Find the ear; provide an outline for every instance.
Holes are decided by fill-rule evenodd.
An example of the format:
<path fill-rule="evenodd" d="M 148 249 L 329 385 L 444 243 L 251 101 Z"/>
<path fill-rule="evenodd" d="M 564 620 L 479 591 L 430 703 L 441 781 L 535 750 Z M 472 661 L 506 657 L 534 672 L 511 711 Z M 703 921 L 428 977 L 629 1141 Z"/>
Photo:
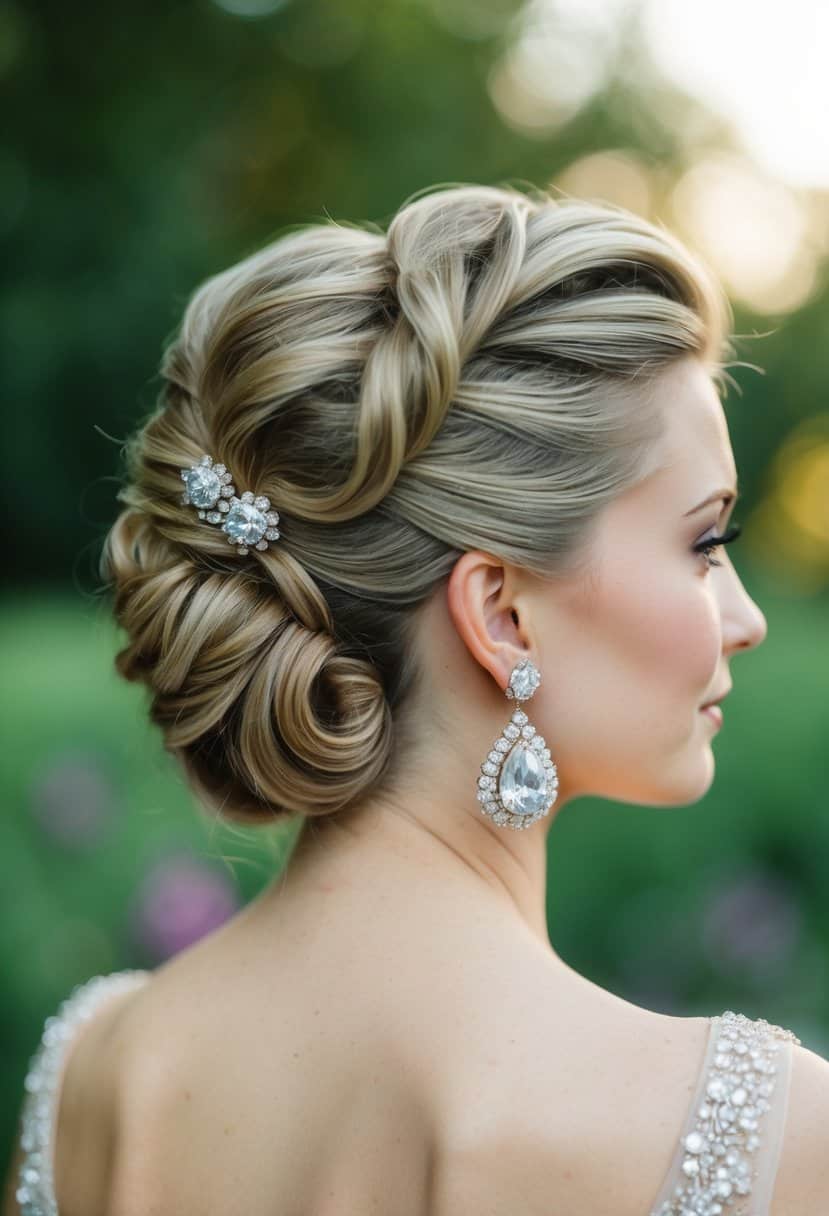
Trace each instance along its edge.
<path fill-rule="evenodd" d="M 516 584 L 514 569 L 496 557 L 477 550 L 464 552 L 453 567 L 447 585 L 447 603 L 450 616 L 460 637 L 475 660 L 491 674 L 502 691 L 506 689 L 514 666 L 532 650 L 527 631 L 520 618 L 515 596 Z"/>

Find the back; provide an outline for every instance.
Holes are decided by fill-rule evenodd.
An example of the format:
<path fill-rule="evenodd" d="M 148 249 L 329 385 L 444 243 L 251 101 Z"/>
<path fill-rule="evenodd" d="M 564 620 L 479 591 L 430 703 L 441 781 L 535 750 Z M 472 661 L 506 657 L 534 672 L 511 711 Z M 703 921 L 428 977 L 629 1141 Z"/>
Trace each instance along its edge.
<path fill-rule="evenodd" d="M 368 889 L 360 881 L 272 895 L 158 971 L 129 1008 L 124 1031 L 129 1047 L 122 1087 L 117 1216 L 140 1216 L 155 1207 L 185 1216 L 239 1211 L 284 1216 L 365 1216 L 366 1212 L 443 1216 L 478 1210 L 549 1216 L 552 1201 L 558 1213 L 598 1216 L 602 1197 L 613 1196 L 613 1216 L 644 1216 L 665 1174 L 705 1049 L 708 1020 L 665 1018 L 619 1000 L 564 966 L 498 902 L 463 899 L 466 893 L 426 874 L 403 901 L 392 868 Z"/>
<path fill-rule="evenodd" d="M 654 1216 L 657 1197 L 663 1206 L 658 1216 L 698 1216 L 699 1186 L 684 1165 L 689 1156 L 707 1169 L 693 1136 L 703 1081 L 712 1109 L 709 1121 L 724 1129 L 724 1098 L 707 1093 L 711 1072 L 737 1066 L 746 1096 L 728 1090 L 732 1109 L 760 1114 L 758 1161 L 772 1129 L 760 1099 L 783 1100 L 790 1039 L 773 1037 L 781 1051 L 742 1035 L 758 1025 L 727 1014 L 721 1019 L 667 1017 L 630 1005 L 576 975 L 493 904 L 459 904 L 457 889 L 442 895 L 424 879 L 423 889 L 388 917 L 370 914 L 364 887 L 345 888 L 311 910 L 287 898 L 275 906 L 255 903 L 221 930 L 165 964 L 123 1007 L 119 1023 L 120 1063 L 115 1095 L 110 1200 L 99 1216 L 145 1216 L 153 1210 L 207 1216 L 243 1211 L 252 1216 L 363 1216 L 368 1212 L 418 1216 L 457 1216 L 464 1211 L 530 1216 Z M 740 1171 L 726 1144 L 725 1166 L 735 1178 L 731 1197 L 719 1196 L 722 1216 L 759 1216 L 768 1209 L 736 1206 Z M 770 1216 L 814 1216 L 815 1208 L 770 1208 Z M 769 1057 L 775 1057 L 777 1089 L 764 1095 Z M 672 1208 L 676 1180 L 692 1186 Z M 58 1180 L 76 1165 L 62 1161 L 58 1135 Z M 773 1183 L 773 1165 L 767 1160 L 764 1188 Z M 799 1159 L 796 1145 L 789 1146 L 788 1161 Z M 68 1207 L 57 1216 L 82 1216 Z M 379 903 L 391 908 L 388 890 Z"/>

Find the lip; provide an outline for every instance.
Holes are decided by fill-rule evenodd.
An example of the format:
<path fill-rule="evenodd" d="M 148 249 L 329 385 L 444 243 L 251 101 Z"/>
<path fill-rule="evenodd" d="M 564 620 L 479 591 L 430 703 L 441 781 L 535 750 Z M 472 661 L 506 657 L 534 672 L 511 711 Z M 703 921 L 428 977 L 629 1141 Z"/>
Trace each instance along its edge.
<path fill-rule="evenodd" d="M 715 704 L 710 704 L 701 708 L 700 712 L 707 716 L 720 728 L 723 724 L 723 713 L 719 706 Z"/>
<path fill-rule="evenodd" d="M 706 703 L 701 707 L 703 710 L 710 707 L 715 706 L 722 701 L 728 696 L 732 689 L 732 685 L 727 688 L 721 693 L 710 701 Z"/>

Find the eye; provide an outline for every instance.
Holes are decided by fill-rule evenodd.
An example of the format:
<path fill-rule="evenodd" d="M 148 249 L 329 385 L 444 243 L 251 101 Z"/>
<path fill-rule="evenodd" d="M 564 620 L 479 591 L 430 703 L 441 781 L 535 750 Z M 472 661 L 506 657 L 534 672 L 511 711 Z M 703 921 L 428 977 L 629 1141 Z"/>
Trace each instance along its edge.
<path fill-rule="evenodd" d="M 735 523 L 730 526 L 723 535 L 711 537 L 704 541 L 700 542 L 694 546 L 694 551 L 704 554 L 708 566 L 721 566 L 721 562 L 711 556 L 712 551 L 721 545 L 727 544 L 739 537 L 742 530 L 740 525 Z"/>

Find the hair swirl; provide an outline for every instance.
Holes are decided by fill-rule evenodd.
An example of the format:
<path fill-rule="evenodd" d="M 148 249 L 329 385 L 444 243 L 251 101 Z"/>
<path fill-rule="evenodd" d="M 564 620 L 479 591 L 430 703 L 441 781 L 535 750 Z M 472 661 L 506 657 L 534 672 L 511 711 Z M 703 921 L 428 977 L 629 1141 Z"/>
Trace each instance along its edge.
<path fill-rule="evenodd" d="M 105 539 L 100 568 L 128 640 L 115 659 L 122 677 L 148 685 L 151 716 L 202 800 L 234 819 L 259 821 L 281 812 L 315 815 L 352 808 L 389 778 L 403 746 L 405 708 L 417 678 L 415 616 L 464 551 L 478 547 L 547 576 L 576 567 L 591 523 L 607 503 L 646 474 L 660 415 L 647 389 L 658 373 L 683 355 L 698 355 L 720 380 L 728 352 L 729 307 L 720 286 L 672 235 L 621 208 L 499 188 L 459 186 L 429 192 L 399 209 L 385 234 L 330 222 L 294 230 L 199 286 L 161 360 L 162 388 L 157 407 L 127 442 L 123 508 Z M 207 452 L 227 466 L 237 487 L 267 495 L 280 514 L 280 540 L 241 559 L 222 533 L 180 503 L 180 470 Z"/>

